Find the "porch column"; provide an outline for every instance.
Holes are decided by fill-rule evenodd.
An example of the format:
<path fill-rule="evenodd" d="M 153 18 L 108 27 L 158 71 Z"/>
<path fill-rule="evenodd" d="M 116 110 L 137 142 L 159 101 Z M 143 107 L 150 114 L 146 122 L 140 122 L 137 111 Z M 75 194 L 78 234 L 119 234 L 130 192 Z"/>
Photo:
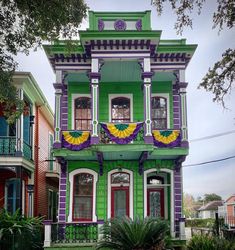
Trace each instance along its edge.
<path fill-rule="evenodd" d="M 45 220 L 44 223 L 44 247 L 50 247 L 51 245 L 51 227 L 52 221 L 50 220 Z"/>
<path fill-rule="evenodd" d="M 58 218 L 58 222 L 66 222 L 66 196 L 67 178 L 67 161 L 65 160 L 61 160 L 60 162 L 61 166 L 61 170 L 59 184 L 59 199 Z"/>
<path fill-rule="evenodd" d="M 180 101 L 179 86 L 178 82 L 174 84 L 173 85 L 173 119 L 174 129 L 176 130 L 180 130 L 181 128 L 181 112 Z"/>
<path fill-rule="evenodd" d="M 151 72 L 150 71 L 150 58 L 144 58 L 143 65 L 143 71 L 142 76 L 143 82 L 144 102 L 144 139 L 145 143 L 149 143 L 149 144 L 153 143 L 152 132 L 151 110 L 151 82 L 153 73 Z"/>
<path fill-rule="evenodd" d="M 186 88 L 188 84 L 189 83 L 185 82 L 185 72 L 184 70 L 180 70 L 179 73 L 179 85 L 180 97 L 181 115 L 181 134 L 182 138 L 181 145 L 183 147 L 188 147 L 188 136 L 187 119 L 187 111 L 186 94 Z"/>
<path fill-rule="evenodd" d="M 183 204 L 182 199 L 183 199 L 182 182 L 182 170 L 181 166 L 176 166 L 174 170 L 174 197 L 175 223 L 175 227 L 176 237 L 179 237 L 180 233 L 180 220 L 182 217 L 182 208 Z"/>
<path fill-rule="evenodd" d="M 16 121 L 16 156 L 22 156 L 23 154 L 23 115 L 24 117 L 23 112 L 18 119 Z M 21 86 L 18 90 L 18 95 L 19 99 L 23 101 L 24 97 L 24 95 L 22 87 Z"/>
<path fill-rule="evenodd" d="M 91 93 L 92 107 L 91 111 L 92 115 L 92 125 L 91 140 L 91 144 L 98 144 L 99 142 L 98 125 L 98 121 L 99 113 L 98 115 L 99 109 L 99 82 L 100 78 L 99 67 L 99 59 L 93 58 L 92 61 L 91 69 L 91 73 L 89 75 L 90 79 Z"/>
<path fill-rule="evenodd" d="M 53 147 L 56 148 L 61 148 L 61 105 L 62 87 L 62 75 L 59 74 L 60 77 L 57 77 L 57 80 L 58 82 L 54 84 L 53 85 L 55 89 L 55 109 L 54 126 L 54 130 L 55 128 L 54 135 L 54 142 Z"/>

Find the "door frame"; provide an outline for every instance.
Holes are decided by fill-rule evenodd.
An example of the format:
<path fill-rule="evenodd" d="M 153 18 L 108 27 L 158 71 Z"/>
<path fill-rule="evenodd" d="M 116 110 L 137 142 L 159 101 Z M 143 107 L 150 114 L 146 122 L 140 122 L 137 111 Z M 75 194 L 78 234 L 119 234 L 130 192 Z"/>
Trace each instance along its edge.
<path fill-rule="evenodd" d="M 123 168 L 121 170 L 117 168 L 108 172 L 107 189 L 107 219 L 110 219 L 111 217 L 111 176 L 113 173 L 120 172 L 128 173 L 130 177 L 129 188 L 129 216 L 132 220 L 133 218 L 133 172 L 130 170 Z"/>
<path fill-rule="evenodd" d="M 120 186 L 118 187 L 112 187 L 111 190 L 111 217 L 113 218 L 115 217 L 114 210 L 114 192 L 117 191 L 121 190 L 126 192 L 126 216 L 130 217 L 129 216 L 129 214 L 130 210 L 129 212 L 130 203 L 129 186 Z"/>

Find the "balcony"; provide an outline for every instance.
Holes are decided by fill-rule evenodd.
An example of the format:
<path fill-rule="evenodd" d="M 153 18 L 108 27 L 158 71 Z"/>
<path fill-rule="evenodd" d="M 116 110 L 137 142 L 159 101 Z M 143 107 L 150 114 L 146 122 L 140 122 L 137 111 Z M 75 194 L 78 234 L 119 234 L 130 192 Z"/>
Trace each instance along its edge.
<path fill-rule="evenodd" d="M 10 136 L 12 137 L 1 136 L 0 139 L 0 155 L 3 156 L 16 156 L 16 137 Z M 28 160 L 32 161 L 32 146 L 28 144 L 28 143 L 24 141 L 23 144 L 23 157 Z M 21 151 L 20 149 L 19 151 Z"/>
<path fill-rule="evenodd" d="M 46 178 L 50 178 L 56 182 L 60 181 L 59 180 L 59 176 L 60 172 L 59 164 L 57 162 L 56 163 L 54 159 L 50 159 L 49 161 L 48 159 L 48 170 L 46 172 Z"/>

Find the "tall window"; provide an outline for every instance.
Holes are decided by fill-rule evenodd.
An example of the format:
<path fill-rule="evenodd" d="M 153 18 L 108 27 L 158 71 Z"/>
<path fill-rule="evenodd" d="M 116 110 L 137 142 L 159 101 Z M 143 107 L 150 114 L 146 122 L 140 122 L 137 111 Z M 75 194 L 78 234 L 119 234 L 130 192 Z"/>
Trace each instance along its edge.
<path fill-rule="evenodd" d="M 81 173 L 74 176 L 74 182 L 73 203 L 73 220 L 86 221 L 92 221 L 93 193 L 93 175 L 86 173 Z"/>
<path fill-rule="evenodd" d="M 11 214 L 14 214 L 19 207 L 20 209 L 20 189 L 21 191 L 20 184 L 20 179 L 10 179 L 12 180 L 7 180 L 6 182 L 5 207 L 7 211 Z"/>
<path fill-rule="evenodd" d="M 160 97 L 156 96 L 151 98 L 152 110 L 152 125 L 153 129 L 166 129 L 167 127 L 167 99 L 163 97 Z"/>
<path fill-rule="evenodd" d="M 131 121 L 130 112 L 130 99 L 125 97 L 116 97 L 118 98 L 113 98 L 111 102 L 111 122 L 116 123 L 120 122 L 126 123 L 124 122 L 129 122 Z"/>
<path fill-rule="evenodd" d="M 75 129 L 78 130 L 91 130 L 91 98 L 87 97 L 80 97 L 76 99 L 75 100 L 75 122 Z"/>

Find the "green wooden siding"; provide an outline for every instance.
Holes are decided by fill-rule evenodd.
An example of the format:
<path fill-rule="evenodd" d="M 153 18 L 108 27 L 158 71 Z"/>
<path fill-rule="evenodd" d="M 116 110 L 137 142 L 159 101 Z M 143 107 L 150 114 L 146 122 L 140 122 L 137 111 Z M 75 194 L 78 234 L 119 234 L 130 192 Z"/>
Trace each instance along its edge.
<path fill-rule="evenodd" d="M 99 122 L 109 122 L 109 94 L 132 94 L 133 98 L 133 122 L 144 121 L 143 91 L 141 90 L 142 81 L 136 82 L 114 82 L 110 83 L 101 81 L 99 87 Z M 89 83 L 80 83 L 70 82 L 68 86 L 68 128 L 72 130 L 72 94 L 90 94 L 90 90 Z M 168 82 L 152 82 L 152 93 L 169 93 L 170 109 L 170 128 L 173 128 L 173 111 L 172 88 L 172 84 L 169 80 Z"/>
<path fill-rule="evenodd" d="M 103 166 L 103 175 L 98 177 L 96 192 L 96 204 L 97 220 L 107 220 L 107 190 L 108 172 L 114 169 L 117 169 L 120 165 L 124 169 L 132 170 L 133 174 L 133 202 L 134 216 L 138 216 L 143 217 L 144 212 L 144 208 L 143 179 L 143 175 L 139 175 L 138 170 L 138 161 L 104 161 Z M 99 167 L 98 162 L 74 161 L 68 161 L 68 173 L 69 173 L 76 169 L 83 168 L 87 168 L 95 171 L 99 174 Z M 152 161 L 148 161 L 144 163 L 145 170 L 158 167 L 172 169 L 174 165 L 172 160 L 153 160 Z M 66 212 L 67 217 L 69 213 L 70 185 L 69 180 L 67 183 Z M 169 187 L 167 192 L 168 200 L 168 214 L 170 218 L 170 189 Z M 167 182 L 170 183 L 170 179 L 168 177 Z"/>

